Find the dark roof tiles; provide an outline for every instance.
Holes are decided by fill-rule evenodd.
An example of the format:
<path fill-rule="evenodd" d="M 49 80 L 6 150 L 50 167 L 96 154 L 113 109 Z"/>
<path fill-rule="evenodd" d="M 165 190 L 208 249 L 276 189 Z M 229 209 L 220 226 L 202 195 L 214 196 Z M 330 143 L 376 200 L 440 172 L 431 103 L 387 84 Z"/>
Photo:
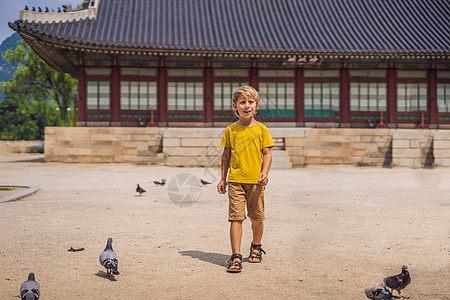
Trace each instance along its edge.
<path fill-rule="evenodd" d="M 450 1 L 446 0 L 303 0 L 129 0 L 102 0 L 99 4 L 98 18 L 56 23 L 37 23 L 24 20 L 15 21 L 22 28 L 60 39 L 85 44 L 153 49 L 252 51 L 279 52 L 345 52 L 364 53 L 395 52 L 448 53 L 450 49 Z"/>

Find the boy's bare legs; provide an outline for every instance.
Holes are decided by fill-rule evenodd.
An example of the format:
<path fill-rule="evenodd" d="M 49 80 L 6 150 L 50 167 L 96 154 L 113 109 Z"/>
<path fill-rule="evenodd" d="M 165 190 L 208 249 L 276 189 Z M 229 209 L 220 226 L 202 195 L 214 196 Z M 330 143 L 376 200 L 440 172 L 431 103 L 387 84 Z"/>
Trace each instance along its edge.
<path fill-rule="evenodd" d="M 230 237 L 232 252 L 232 254 L 240 254 L 241 243 L 242 235 L 242 228 L 243 220 L 232 220 L 230 226 Z M 235 266 L 232 266 L 231 269 L 236 269 L 239 267 Z M 235 257 L 234 261 L 239 261 L 239 259 Z"/>
<path fill-rule="evenodd" d="M 256 245 L 261 244 L 261 242 L 263 234 L 263 230 L 264 226 L 263 221 L 255 221 L 251 219 L 252 225 L 253 238 L 253 242 L 252 243 Z M 259 261 L 256 257 L 248 259 L 251 261 Z"/>

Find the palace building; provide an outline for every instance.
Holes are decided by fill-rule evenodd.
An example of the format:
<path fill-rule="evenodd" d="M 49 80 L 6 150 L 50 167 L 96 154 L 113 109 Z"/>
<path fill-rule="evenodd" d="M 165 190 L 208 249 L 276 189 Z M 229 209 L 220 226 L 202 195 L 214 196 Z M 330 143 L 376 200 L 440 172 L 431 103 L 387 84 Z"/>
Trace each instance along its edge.
<path fill-rule="evenodd" d="M 367 127 L 369 120 L 385 124 L 390 128 L 416 128 L 422 120 L 430 128 L 450 128 L 450 2 L 439 0 L 395 1 L 381 0 L 84 0 L 81 10 L 57 12 L 20 11 L 19 20 L 9 23 L 36 52 L 56 70 L 70 74 L 79 81 L 79 126 L 137 126 L 142 119 L 153 120 L 160 126 L 220 126 L 235 120 L 231 105 L 231 94 L 240 85 L 252 85 L 261 95 L 259 118 L 274 125 L 289 127 Z"/>

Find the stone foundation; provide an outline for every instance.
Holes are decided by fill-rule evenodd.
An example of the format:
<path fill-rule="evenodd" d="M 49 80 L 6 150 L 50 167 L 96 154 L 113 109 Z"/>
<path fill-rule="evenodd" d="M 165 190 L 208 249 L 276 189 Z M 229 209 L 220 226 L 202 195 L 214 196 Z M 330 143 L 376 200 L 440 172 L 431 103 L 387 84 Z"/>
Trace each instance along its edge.
<path fill-rule="evenodd" d="M 93 162 L 104 163 L 118 162 L 156 164 L 161 141 L 161 130 L 157 128 L 106 127 L 47 127 L 45 131 L 45 162 L 76 162 L 89 163 Z"/>
<path fill-rule="evenodd" d="M 269 128 L 274 138 L 284 138 L 284 143 L 279 150 L 274 149 L 274 165 L 280 163 L 280 167 L 294 166 L 342 164 L 347 165 L 381 167 L 408 167 L 413 168 L 436 167 L 450 167 L 450 131 L 444 130 L 336 128 Z M 72 162 L 124 162 L 140 164 L 158 164 L 170 166 L 199 167 L 219 167 L 223 149 L 219 144 L 225 128 L 151 128 L 129 127 L 78 127 L 70 128 L 50 127 L 46 129 L 45 152 L 45 161 Z"/>

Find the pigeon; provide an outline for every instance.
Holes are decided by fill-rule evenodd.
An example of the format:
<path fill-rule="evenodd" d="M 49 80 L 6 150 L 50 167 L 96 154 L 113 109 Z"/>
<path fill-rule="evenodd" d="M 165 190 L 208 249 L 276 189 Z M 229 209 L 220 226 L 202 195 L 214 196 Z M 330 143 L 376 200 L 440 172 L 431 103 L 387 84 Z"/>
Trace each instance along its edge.
<path fill-rule="evenodd" d="M 28 278 L 28 280 L 22 283 L 20 290 L 20 295 L 22 300 L 35 300 L 39 299 L 40 293 L 40 287 L 39 283 L 35 281 L 35 277 L 34 273 L 29 273 Z"/>
<path fill-rule="evenodd" d="M 45 12 L 49 13 L 47 12 L 49 12 L 49 8 L 47 7 L 45 7 Z"/>
<path fill-rule="evenodd" d="M 404 298 L 401 293 L 401 290 L 405 288 L 411 281 L 410 275 L 408 271 L 408 267 L 405 265 L 402 266 L 402 271 L 400 274 L 384 278 L 383 282 L 391 289 L 391 294 L 395 290 L 397 291 L 400 297 Z"/>
<path fill-rule="evenodd" d="M 367 298 L 374 300 L 390 300 L 395 299 L 384 282 L 383 282 L 378 285 L 364 290 L 365 294 L 366 294 Z"/>
<path fill-rule="evenodd" d="M 27 10 L 28 12 L 29 9 L 27 5 L 25 5 L 25 10 Z"/>
<path fill-rule="evenodd" d="M 32 10 L 32 11 L 36 11 L 35 7 L 33 5 Z"/>
<path fill-rule="evenodd" d="M 144 189 L 139 186 L 139 184 L 137 184 L 136 192 L 140 193 L 139 194 L 140 197 L 141 195 L 141 194 L 146 192 Z"/>
<path fill-rule="evenodd" d="M 58 13 L 61 13 L 61 9 L 62 8 L 58 7 Z"/>
<path fill-rule="evenodd" d="M 211 184 L 211 182 L 208 182 L 202 179 L 200 179 L 201 183 L 204 185 Z"/>
<path fill-rule="evenodd" d="M 105 267 L 107 271 L 107 275 L 111 277 L 111 271 L 113 275 L 118 275 L 120 274 L 117 269 L 118 267 L 118 259 L 117 254 L 113 251 L 112 246 L 112 239 L 111 237 L 107 239 L 107 244 L 104 250 L 100 255 L 99 258 L 101 265 Z"/>
<path fill-rule="evenodd" d="M 38 12 L 42 12 L 42 11 L 41 7 L 38 7 Z"/>
<path fill-rule="evenodd" d="M 166 179 L 161 179 L 161 181 L 153 181 L 154 184 L 164 186 L 166 182 Z"/>

